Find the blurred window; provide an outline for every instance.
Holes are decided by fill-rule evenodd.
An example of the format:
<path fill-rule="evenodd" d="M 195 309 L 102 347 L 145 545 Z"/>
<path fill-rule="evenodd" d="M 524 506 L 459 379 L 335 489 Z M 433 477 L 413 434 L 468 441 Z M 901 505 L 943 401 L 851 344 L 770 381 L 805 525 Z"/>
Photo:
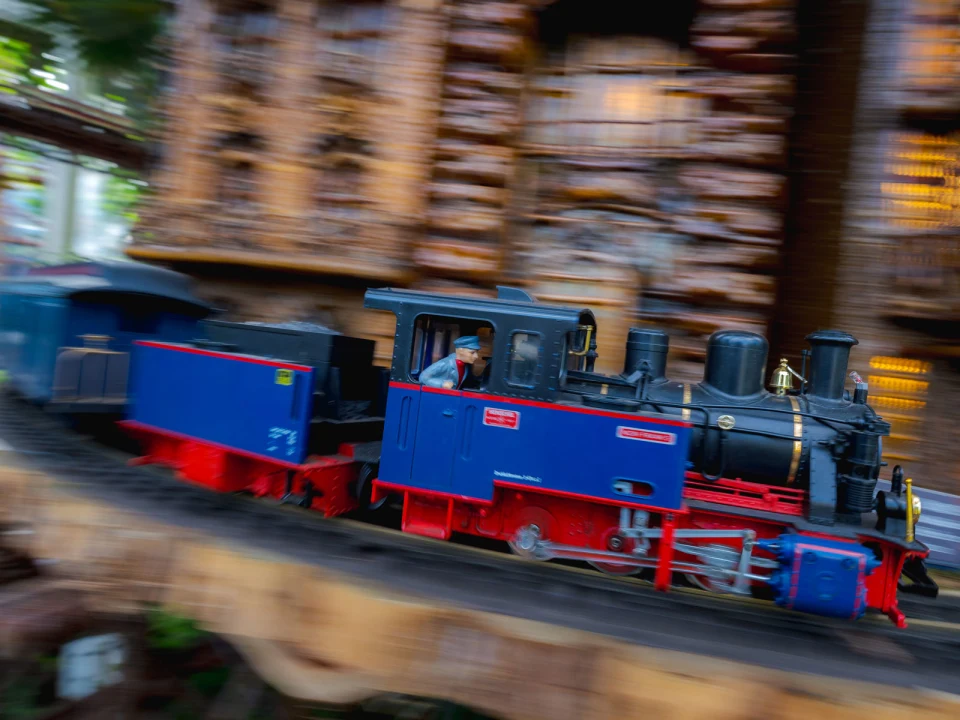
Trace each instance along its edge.
<path fill-rule="evenodd" d="M 521 331 L 512 333 L 511 339 L 507 372 L 507 383 L 511 385 L 529 388 L 535 387 L 538 376 L 542 341 L 540 333 Z"/>

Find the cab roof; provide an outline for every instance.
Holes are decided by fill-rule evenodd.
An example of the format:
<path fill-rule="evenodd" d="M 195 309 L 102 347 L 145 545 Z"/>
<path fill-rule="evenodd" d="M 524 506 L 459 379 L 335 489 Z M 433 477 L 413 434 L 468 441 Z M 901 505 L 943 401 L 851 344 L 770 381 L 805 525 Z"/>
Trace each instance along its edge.
<path fill-rule="evenodd" d="M 450 295 L 411 290 L 390 288 L 367 290 L 363 307 L 391 311 L 399 318 L 411 319 L 421 314 L 440 315 L 466 319 L 485 320 L 495 324 L 496 319 L 521 318 L 560 323 L 574 328 L 582 324 L 597 325 L 593 313 L 590 309 L 541 304 L 526 292 L 516 288 L 498 287 L 498 298 L 484 298 Z"/>

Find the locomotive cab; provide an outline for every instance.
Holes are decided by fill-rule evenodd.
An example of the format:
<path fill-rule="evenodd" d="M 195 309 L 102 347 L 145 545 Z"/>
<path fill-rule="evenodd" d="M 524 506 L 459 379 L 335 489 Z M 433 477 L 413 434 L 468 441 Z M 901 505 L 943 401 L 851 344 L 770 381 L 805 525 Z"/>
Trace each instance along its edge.
<path fill-rule="evenodd" d="M 391 370 L 391 381 L 395 384 L 419 385 L 421 375 L 426 368 L 454 352 L 457 338 L 477 336 L 480 346 L 478 358 L 458 389 L 467 392 L 480 392 L 505 397 L 531 398 L 556 401 L 566 372 L 591 372 L 596 358 L 596 321 L 591 310 L 540 305 L 527 294 L 512 288 L 500 288 L 500 296 L 494 300 L 455 297 L 437 294 L 390 289 L 367 291 L 366 307 L 393 311 L 397 317 L 394 360 Z"/>
<path fill-rule="evenodd" d="M 382 492 L 430 494 L 442 504 L 446 497 L 472 498 L 479 504 L 490 504 L 508 490 L 535 488 L 570 497 L 601 497 L 610 503 L 621 501 L 677 509 L 681 507 L 689 426 L 684 420 L 659 417 L 655 412 L 643 417 L 587 405 L 583 397 L 567 390 L 572 378 L 591 374 L 596 358 L 597 323 L 590 310 L 543 305 L 521 291 L 502 288 L 497 299 L 460 298 L 405 290 L 370 290 L 365 297 L 367 307 L 394 311 L 398 319 L 377 488 Z M 478 337 L 482 356 L 488 355 L 483 367 L 452 388 L 420 382 L 429 363 L 449 358 L 455 337 Z M 428 535 L 449 538 L 454 523 L 439 509 L 412 512 L 405 509 L 406 529 Z M 568 461 L 576 452 L 561 449 L 591 446 L 590 462 L 586 466 Z"/>

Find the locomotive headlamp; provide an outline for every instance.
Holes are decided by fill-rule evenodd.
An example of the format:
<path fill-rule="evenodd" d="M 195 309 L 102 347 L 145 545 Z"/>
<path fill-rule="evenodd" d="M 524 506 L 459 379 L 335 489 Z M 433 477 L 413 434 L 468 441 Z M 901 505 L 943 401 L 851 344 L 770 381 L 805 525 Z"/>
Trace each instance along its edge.
<path fill-rule="evenodd" d="M 918 524 L 921 514 L 922 510 L 922 506 L 921 499 L 917 496 L 913 494 L 912 503 L 913 507 L 913 511 L 914 525 Z"/>

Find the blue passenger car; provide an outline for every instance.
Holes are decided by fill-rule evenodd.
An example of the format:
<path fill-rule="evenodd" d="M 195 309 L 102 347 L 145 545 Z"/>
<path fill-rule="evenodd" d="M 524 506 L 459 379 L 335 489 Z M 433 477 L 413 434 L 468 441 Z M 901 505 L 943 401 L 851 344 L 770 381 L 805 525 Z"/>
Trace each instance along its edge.
<path fill-rule="evenodd" d="M 71 413 L 122 413 L 127 403 L 127 386 L 131 346 L 135 340 L 186 342 L 196 337 L 198 322 L 209 314 L 211 309 L 193 293 L 190 278 L 178 273 L 133 262 L 87 262 L 57 266 L 33 268 L 24 275 L 7 278 L 0 284 L 0 357 L 12 389 L 23 397 L 57 411 Z"/>

